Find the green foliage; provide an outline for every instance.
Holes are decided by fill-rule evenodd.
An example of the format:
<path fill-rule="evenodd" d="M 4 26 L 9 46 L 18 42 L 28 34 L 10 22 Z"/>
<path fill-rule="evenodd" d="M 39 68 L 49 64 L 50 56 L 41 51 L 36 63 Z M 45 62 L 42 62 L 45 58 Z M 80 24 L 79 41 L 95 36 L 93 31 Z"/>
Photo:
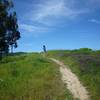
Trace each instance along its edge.
<path fill-rule="evenodd" d="M 71 53 L 75 54 L 73 53 L 78 54 L 87 54 L 85 55 L 90 54 L 91 54 L 93 50 L 89 48 L 81 48 L 79 49 L 71 50 Z"/>
<path fill-rule="evenodd" d="M 17 41 L 20 37 L 20 32 L 18 31 L 18 27 L 16 14 L 15 10 L 13 13 L 12 7 L 13 9 L 13 4 L 11 0 L 0 0 L 0 56 L 1 58 L 2 54 L 5 54 L 9 52 L 9 46 L 12 45 L 10 46 L 14 47 L 12 46 L 17 47 Z"/>
<path fill-rule="evenodd" d="M 90 52 L 93 50 L 89 48 L 81 48 L 78 50 L 83 51 L 87 52 L 85 51 Z"/>
<path fill-rule="evenodd" d="M 78 50 L 64 50 L 60 51 L 62 50 L 54 51 L 49 51 L 48 54 L 49 57 L 53 57 L 60 60 L 65 63 L 65 64 L 69 66 L 73 73 L 75 73 L 79 78 L 82 83 L 83 84 L 85 85 L 89 92 L 90 97 L 91 95 L 91 100 L 99 100 L 100 98 L 100 94 L 99 96 L 100 90 L 100 52 L 99 52 L 100 50 L 94 51 L 90 49 L 86 48 L 82 48 Z"/>
<path fill-rule="evenodd" d="M 13 56 L 8 56 L 2 59 L 2 60 L 0 63 L 0 100 L 68 100 L 72 100 L 72 97 L 70 93 L 66 90 L 65 86 L 61 80 L 61 76 L 59 72 L 58 65 L 52 62 L 47 59 L 43 58 L 40 54 L 36 53 L 31 53 L 29 54 L 23 54 L 17 55 L 17 54 Z"/>

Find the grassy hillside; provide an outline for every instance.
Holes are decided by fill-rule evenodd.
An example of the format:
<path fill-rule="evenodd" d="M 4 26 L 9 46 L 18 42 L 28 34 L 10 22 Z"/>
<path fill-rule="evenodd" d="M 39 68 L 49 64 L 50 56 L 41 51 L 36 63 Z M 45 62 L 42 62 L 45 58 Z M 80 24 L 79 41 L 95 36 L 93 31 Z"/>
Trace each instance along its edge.
<path fill-rule="evenodd" d="M 33 53 L 29 54 L 18 54 L 13 56 L 9 56 L 2 59 L 2 61 L 0 61 L 0 100 L 66 100 L 67 97 L 67 100 L 72 100 L 72 96 L 71 95 L 65 88 L 65 87 L 60 78 L 62 76 L 59 74 L 59 70 L 58 67 L 55 63 L 51 62 L 48 60 L 44 58 L 40 55 L 36 53 Z"/>
<path fill-rule="evenodd" d="M 80 80 L 87 88 L 90 94 L 91 98 L 91 100 L 100 100 L 100 53 L 99 49 L 98 51 L 92 51 L 91 49 L 83 48 L 84 49 L 76 50 L 60 50 L 48 51 L 48 52 L 47 56 L 57 58 L 55 59 L 59 59 L 67 65 L 69 66 L 72 71 L 73 72 L 78 76 Z"/>

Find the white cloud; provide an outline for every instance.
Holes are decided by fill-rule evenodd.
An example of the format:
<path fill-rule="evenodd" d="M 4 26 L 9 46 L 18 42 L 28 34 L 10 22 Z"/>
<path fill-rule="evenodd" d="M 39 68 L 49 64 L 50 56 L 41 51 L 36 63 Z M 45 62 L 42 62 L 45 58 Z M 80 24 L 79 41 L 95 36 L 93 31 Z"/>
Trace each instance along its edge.
<path fill-rule="evenodd" d="M 62 18 L 66 18 L 70 19 L 75 18 L 75 17 L 88 12 L 88 10 L 86 8 L 82 9 L 77 9 L 70 7 L 74 4 L 71 2 L 70 4 L 69 0 L 64 1 L 66 0 L 50 0 L 52 1 L 48 0 L 44 2 L 38 5 L 37 5 L 35 10 L 33 9 L 31 13 L 30 19 L 34 21 L 36 21 L 42 23 L 47 23 L 45 24 L 56 22 L 54 21 L 59 21 L 61 17 Z M 74 0 L 70 0 L 72 1 Z"/>
<path fill-rule="evenodd" d="M 100 24 L 100 20 L 92 19 L 90 20 L 88 21 L 90 22 Z"/>
<path fill-rule="evenodd" d="M 28 32 L 37 32 L 35 33 L 42 32 L 46 32 L 48 29 L 44 27 L 36 26 L 31 25 L 27 24 L 19 24 L 20 28 L 20 29 L 24 30 Z"/>
<path fill-rule="evenodd" d="M 29 34 L 33 37 L 37 37 L 36 38 L 40 36 L 42 35 L 40 34 L 44 34 L 48 32 L 49 30 L 50 32 L 49 28 L 40 26 L 36 26 L 27 24 L 21 24 L 20 22 L 19 27 L 19 29 L 25 31 L 25 33 L 24 35 L 27 36 L 28 39 L 29 35 L 27 34 L 26 33 L 31 33 Z"/>
<path fill-rule="evenodd" d="M 96 9 L 100 9 L 100 0 L 39 0 L 38 2 L 34 2 L 36 0 L 31 1 L 33 2 L 26 4 L 29 6 L 27 8 L 29 12 L 26 11 L 24 16 L 25 17 L 21 19 L 25 20 L 30 21 L 37 24 L 37 23 L 39 24 L 51 26 L 53 25 L 53 26 L 57 25 L 61 22 L 69 20 L 78 20 L 78 18 L 84 18 L 85 15 L 89 15 L 90 13 L 92 15 L 91 11 L 92 12 L 94 13 Z M 65 19 L 67 20 L 64 20 Z M 33 31 L 33 28 L 32 29 Z"/>

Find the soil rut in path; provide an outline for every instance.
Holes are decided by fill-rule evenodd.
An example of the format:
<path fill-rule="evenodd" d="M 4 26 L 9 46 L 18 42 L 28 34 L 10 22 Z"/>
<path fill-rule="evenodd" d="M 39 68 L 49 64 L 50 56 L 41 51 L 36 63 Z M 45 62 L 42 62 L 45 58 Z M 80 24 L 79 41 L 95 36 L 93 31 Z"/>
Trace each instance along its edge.
<path fill-rule="evenodd" d="M 78 78 L 75 74 L 71 72 L 71 70 L 66 67 L 63 63 L 53 58 L 50 58 L 51 60 L 59 65 L 60 65 L 60 71 L 62 76 L 62 80 L 66 85 L 67 83 L 67 87 L 65 88 L 69 89 L 69 90 L 73 95 L 74 98 L 77 98 L 81 100 L 90 100 L 89 97 L 88 93 L 86 89 L 80 82 Z"/>

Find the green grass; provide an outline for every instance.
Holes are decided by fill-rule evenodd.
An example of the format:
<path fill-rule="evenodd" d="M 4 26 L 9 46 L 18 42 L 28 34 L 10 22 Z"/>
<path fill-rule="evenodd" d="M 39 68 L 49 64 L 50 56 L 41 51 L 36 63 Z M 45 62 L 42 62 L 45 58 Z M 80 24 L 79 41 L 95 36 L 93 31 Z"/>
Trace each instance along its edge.
<path fill-rule="evenodd" d="M 71 95 L 68 90 L 66 90 L 65 86 L 61 80 L 61 74 L 60 76 L 58 65 L 41 56 L 40 54 L 36 53 L 29 53 L 31 54 L 26 54 L 10 56 L 4 57 L 0 63 L 0 100 L 73 100 Z"/>
<path fill-rule="evenodd" d="M 72 71 L 74 73 L 78 76 L 82 84 L 84 84 L 89 92 L 90 97 L 91 95 L 91 100 L 100 100 L 100 50 L 96 51 L 92 51 L 91 49 L 83 48 L 85 49 L 73 50 L 58 50 L 48 51 L 48 52 L 47 56 L 52 57 L 53 57 L 62 61 L 63 62 L 65 62 L 63 63 L 69 66 L 69 67 Z"/>

